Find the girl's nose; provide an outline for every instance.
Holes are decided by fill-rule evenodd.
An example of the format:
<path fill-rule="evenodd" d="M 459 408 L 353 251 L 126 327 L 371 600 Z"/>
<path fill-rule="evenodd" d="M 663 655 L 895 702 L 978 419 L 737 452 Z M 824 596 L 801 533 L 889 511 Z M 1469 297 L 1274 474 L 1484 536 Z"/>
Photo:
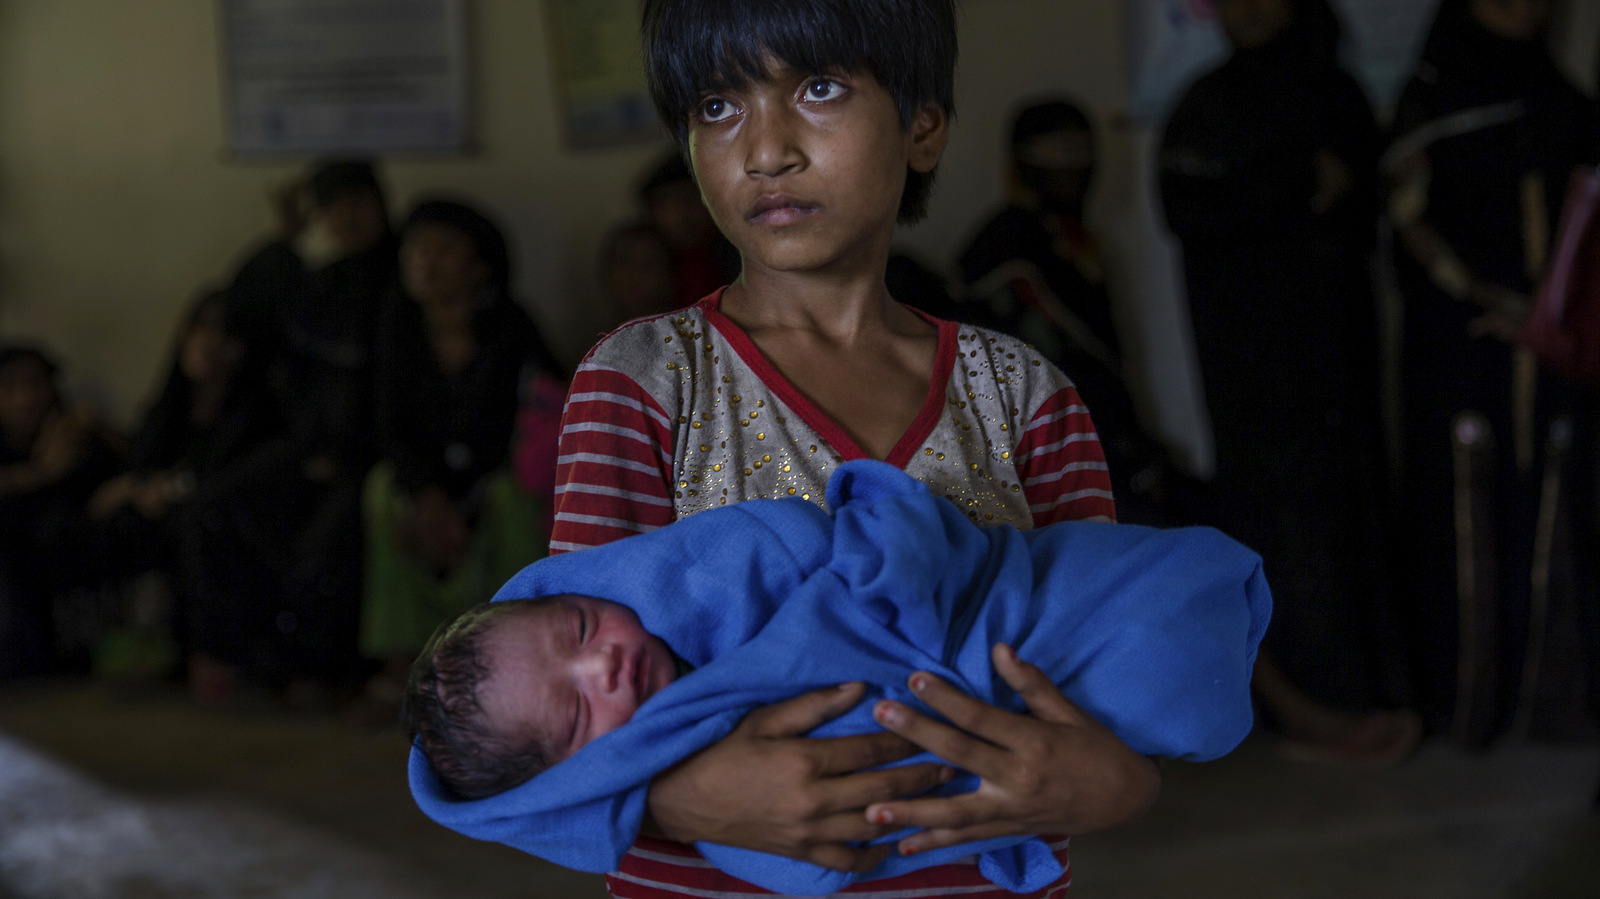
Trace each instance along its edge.
<path fill-rule="evenodd" d="M 748 111 L 743 133 L 747 143 L 746 167 L 748 175 L 774 177 L 799 167 L 803 161 L 803 156 L 794 138 L 790 110 L 780 108 Z"/>

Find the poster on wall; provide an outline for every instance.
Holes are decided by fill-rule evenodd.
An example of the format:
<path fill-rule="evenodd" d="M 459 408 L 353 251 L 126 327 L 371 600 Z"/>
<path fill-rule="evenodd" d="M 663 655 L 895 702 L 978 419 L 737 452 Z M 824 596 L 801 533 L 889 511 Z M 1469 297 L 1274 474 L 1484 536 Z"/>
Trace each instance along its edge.
<path fill-rule="evenodd" d="M 1217 19 L 1217 0 L 1132 0 L 1124 5 L 1129 49 L 1130 116 L 1139 124 L 1152 125 L 1162 122 L 1192 81 L 1225 60 L 1230 50 Z M 1363 82 L 1375 104 L 1382 110 L 1391 107 L 1409 76 L 1438 0 L 1331 0 L 1344 26 L 1343 56 L 1350 71 Z"/>
<path fill-rule="evenodd" d="M 1153 125 L 1164 120 L 1186 88 L 1196 77 L 1219 64 L 1227 56 L 1228 46 L 1217 22 L 1215 0 L 1133 0 L 1124 4 L 1130 73 L 1130 118 L 1142 125 Z"/>
<path fill-rule="evenodd" d="M 567 144 L 574 149 L 591 150 L 657 140 L 664 136 L 646 87 L 638 33 L 639 21 L 638 0 L 546 0 L 551 56 Z"/>
<path fill-rule="evenodd" d="M 356 153 L 460 153 L 470 148 L 470 103 L 466 0 L 220 0 L 221 56 L 225 82 L 227 149 L 237 156 Z"/>

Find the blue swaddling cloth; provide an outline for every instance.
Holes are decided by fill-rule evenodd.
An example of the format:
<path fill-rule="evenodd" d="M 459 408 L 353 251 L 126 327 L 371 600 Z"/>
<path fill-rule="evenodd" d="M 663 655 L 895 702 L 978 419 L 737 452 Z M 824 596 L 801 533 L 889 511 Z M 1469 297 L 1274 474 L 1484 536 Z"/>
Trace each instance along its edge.
<path fill-rule="evenodd" d="M 829 514 L 804 500 L 751 501 L 697 515 L 648 534 L 534 563 L 506 584 L 495 600 L 577 594 L 620 602 L 696 670 L 655 693 L 627 723 L 517 788 L 482 800 L 458 801 L 443 789 L 416 748 L 410 758 L 410 786 L 428 817 L 462 834 L 506 844 L 573 869 L 612 872 L 637 835 L 651 778 L 728 734 L 750 710 L 811 690 L 853 680 L 868 683 L 868 695 L 856 708 L 812 733 L 829 736 L 877 731 L 870 707 L 885 696 L 926 711 L 904 685 L 911 672 L 926 669 L 990 704 L 1025 712 L 1022 701 L 991 669 L 990 648 L 1003 641 L 1040 668 L 1072 699 L 1141 754 L 1204 761 L 1230 752 L 1252 727 L 1249 679 L 1272 604 L 1257 555 L 1213 529 L 1164 530 L 1071 521 L 1031 531 L 974 526 L 957 508 L 893 466 L 867 461 L 843 464 L 828 483 Z M 1008 837 L 886 860 L 867 874 L 839 873 L 787 858 L 711 844 L 696 847 L 719 869 L 767 889 L 795 895 L 823 895 L 850 885 L 978 855 L 982 874 L 1015 892 L 1035 891 L 1062 874 L 1058 861 L 1039 838 Z M 965 774 L 939 790 L 950 796 L 976 788 L 977 778 Z"/>

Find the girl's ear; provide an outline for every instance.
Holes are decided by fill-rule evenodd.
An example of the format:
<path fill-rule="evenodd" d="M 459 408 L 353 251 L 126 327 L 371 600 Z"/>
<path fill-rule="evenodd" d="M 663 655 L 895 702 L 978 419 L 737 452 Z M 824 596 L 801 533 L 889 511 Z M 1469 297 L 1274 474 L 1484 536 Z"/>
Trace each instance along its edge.
<path fill-rule="evenodd" d="M 918 108 L 911 122 L 909 131 L 911 140 L 908 164 L 912 170 L 924 174 L 931 172 L 937 167 L 949 139 L 949 116 L 939 104 L 930 101 Z"/>

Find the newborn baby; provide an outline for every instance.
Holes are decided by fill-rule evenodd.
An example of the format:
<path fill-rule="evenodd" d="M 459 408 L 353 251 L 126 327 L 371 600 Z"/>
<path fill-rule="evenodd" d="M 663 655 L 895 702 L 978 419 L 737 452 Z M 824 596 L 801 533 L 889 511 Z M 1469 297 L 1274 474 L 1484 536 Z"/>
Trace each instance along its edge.
<path fill-rule="evenodd" d="M 405 699 L 403 717 L 441 781 L 466 800 L 500 793 L 561 762 L 593 740 L 627 723 L 644 701 L 677 678 L 682 664 L 661 639 L 645 631 L 635 613 L 626 606 L 594 597 L 565 595 L 535 600 L 509 600 L 475 607 L 438 632 L 415 663 Z"/>
<path fill-rule="evenodd" d="M 891 465 L 859 460 L 841 465 L 828 484 L 828 512 L 804 500 L 755 500 L 701 513 L 647 534 L 536 562 L 503 587 L 495 602 L 467 613 L 436 636 L 414 669 L 405 709 L 417 741 L 410 768 L 413 794 L 428 816 L 464 834 L 500 841 L 580 871 L 611 871 L 637 834 L 651 777 L 727 735 L 750 710 L 814 689 L 857 680 L 869 688 L 860 705 L 812 733 L 831 737 L 879 729 L 869 710 L 882 697 L 927 710 L 905 685 L 913 671 L 928 671 L 985 702 L 1023 713 L 1026 705 L 991 669 L 991 648 L 1005 642 L 1138 753 L 1203 761 L 1229 752 L 1253 725 L 1248 680 L 1272 604 L 1255 554 L 1212 529 L 1159 530 L 1102 523 L 1066 522 L 1030 531 L 974 525 L 957 507 Z M 985 877 L 1016 891 L 1059 875 L 1059 864 L 1038 839 L 1007 837 L 910 856 L 891 856 L 864 877 L 725 846 L 699 845 L 707 859 L 732 875 L 781 892 L 818 896 L 866 880 L 978 853 Z M 976 778 L 962 773 L 940 791 L 947 796 L 976 788 Z"/>

